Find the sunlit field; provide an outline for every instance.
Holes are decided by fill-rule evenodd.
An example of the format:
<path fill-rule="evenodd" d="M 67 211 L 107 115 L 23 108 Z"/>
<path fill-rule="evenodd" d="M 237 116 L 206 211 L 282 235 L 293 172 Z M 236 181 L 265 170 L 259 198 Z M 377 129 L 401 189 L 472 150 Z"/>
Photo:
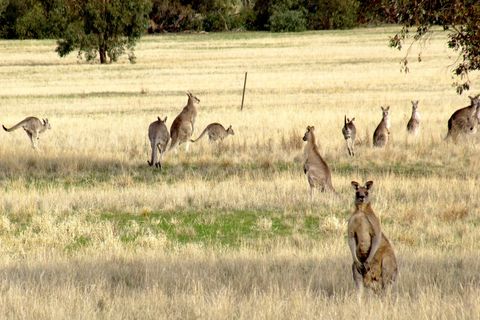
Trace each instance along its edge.
<path fill-rule="evenodd" d="M 467 95 L 455 95 L 450 69 L 458 56 L 447 48 L 445 34 L 436 31 L 424 48 L 412 47 L 409 74 L 400 73 L 401 52 L 388 48 L 388 40 L 400 27 L 292 34 L 242 33 L 145 36 L 136 47 L 137 64 L 130 64 L 126 58 L 113 65 L 88 64 L 77 60 L 75 53 L 63 60 L 54 53 L 55 41 L 0 41 L 0 122 L 9 128 L 27 116 L 48 118 L 53 128 L 40 135 L 39 152 L 34 151 L 23 129 L 0 133 L 0 318 L 21 319 L 475 319 L 480 313 L 480 132 L 453 143 L 444 141 L 449 115 L 470 103 Z M 353 208 L 351 181 L 374 180 L 372 205 L 396 251 L 400 271 L 396 298 L 368 293 L 359 304 L 351 275 L 351 258 L 346 239 L 346 225 Z M 165 155 L 162 171 L 148 166 L 150 151 L 146 128 L 158 117 L 168 116 L 167 127 L 187 102 L 187 89 L 200 99 L 194 138 L 212 121 L 232 126 L 236 134 L 215 145 L 204 139 Z M 312 200 L 302 166 L 303 136 L 307 125 L 314 125 L 319 147 L 332 172 L 332 182 L 338 194 L 316 192 Z M 372 135 L 382 116 L 380 106 L 390 106 L 392 120 L 391 141 L 385 150 L 372 149 Z M 349 158 L 341 131 L 344 116 L 356 117 L 357 135 L 356 158 Z M 417 138 L 407 137 L 406 126 L 411 113 L 411 100 L 420 100 L 421 130 Z M 480 74 L 473 73 L 470 95 L 480 93 Z M 248 72 L 244 110 L 240 111 L 244 73 Z M 415 61 L 421 50 L 422 62 Z"/>

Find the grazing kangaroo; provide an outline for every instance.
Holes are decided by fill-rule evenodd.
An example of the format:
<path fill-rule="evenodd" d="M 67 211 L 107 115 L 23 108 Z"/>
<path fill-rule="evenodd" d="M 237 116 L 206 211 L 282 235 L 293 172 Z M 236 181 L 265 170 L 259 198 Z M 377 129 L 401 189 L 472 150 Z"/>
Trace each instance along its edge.
<path fill-rule="evenodd" d="M 305 159 L 304 166 L 304 172 L 307 176 L 308 182 L 310 186 L 310 193 L 311 199 L 313 196 L 313 188 L 319 188 L 322 192 L 327 191 L 331 191 L 336 192 L 332 185 L 331 176 L 330 170 L 328 166 L 321 156 L 318 150 L 314 133 L 315 128 L 312 126 L 307 126 L 307 130 L 303 138 L 307 143 L 304 149 L 304 155 Z"/>
<path fill-rule="evenodd" d="M 363 187 L 353 180 L 351 183 L 355 191 L 355 210 L 350 218 L 348 222 L 348 243 L 353 260 L 352 268 L 353 276 L 360 298 L 362 294 L 364 286 L 378 292 L 395 283 L 398 273 L 398 269 L 393 247 L 381 230 L 380 222 L 370 204 L 369 193 L 374 181 L 368 181 Z"/>
<path fill-rule="evenodd" d="M 198 138 L 194 140 L 190 140 L 191 142 L 195 142 L 202 138 L 205 134 L 208 134 L 209 140 L 210 142 L 214 142 L 218 140 L 222 140 L 229 135 L 234 135 L 234 132 L 231 125 L 226 129 L 220 124 L 218 123 L 211 123 L 205 128 Z"/>
<path fill-rule="evenodd" d="M 171 142 L 169 150 L 170 150 L 185 142 L 186 142 L 186 149 L 188 152 L 188 142 L 191 137 L 194 130 L 194 126 L 197 114 L 197 107 L 200 102 L 200 100 L 189 92 L 187 92 L 188 100 L 187 104 L 180 113 L 174 120 L 171 126 L 170 131 Z"/>
<path fill-rule="evenodd" d="M 354 149 L 356 133 L 356 128 L 353 122 L 356 118 L 352 118 L 350 121 L 345 114 L 344 122 L 344 126 L 342 129 L 342 133 L 343 135 L 347 145 L 347 149 L 350 156 L 354 156 Z"/>
<path fill-rule="evenodd" d="M 479 122 L 478 117 L 478 110 L 480 107 L 480 94 L 473 97 L 469 96 L 471 101 L 469 106 L 456 110 L 451 116 L 448 121 L 448 131 L 446 139 L 451 138 L 455 139 L 461 134 L 475 133 Z"/>
<path fill-rule="evenodd" d="M 410 120 L 408 121 L 407 128 L 407 132 L 410 134 L 415 136 L 418 135 L 420 128 L 420 115 L 418 111 L 418 105 L 419 101 L 417 100 L 415 101 L 411 101 L 412 105 L 412 114 Z"/>
<path fill-rule="evenodd" d="M 22 127 L 26 132 L 31 141 L 33 149 L 37 149 L 38 139 L 39 141 L 39 135 L 48 129 L 52 129 L 48 119 L 43 119 L 41 120 L 35 117 L 28 117 L 23 120 L 9 129 L 2 125 L 3 129 L 8 132 L 10 132 Z"/>
<path fill-rule="evenodd" d="M 163 120 L 158 117 L 158 120 L 153 122 L 149 125 L 148 131 L 148 135 L 150 142 L 152 151 L 151 152 L 151 160 L 146 162 L 151 166 L 155 165 L 156 168 L 161 168 L 161 162 L 163 155 L 166 151 L 170 136 L 166 125 L 167 117 Z M 159 156 L 157 156 L 157 148 L 159 153 Z"/>
<path fill-rule="evenodd" d="M 385 147 L 388 142 L 389 138 L 390 130 L 389 132 L 390 126 L 390 121 L 389 110 L 390 106 L 387 106 L 385 109 L 382 105 L 381 110 L 382 108 L 382 119 L 376 129 L 373 136 L 373 143 L 374 147 L 378 147 L 381 148 Z"/>

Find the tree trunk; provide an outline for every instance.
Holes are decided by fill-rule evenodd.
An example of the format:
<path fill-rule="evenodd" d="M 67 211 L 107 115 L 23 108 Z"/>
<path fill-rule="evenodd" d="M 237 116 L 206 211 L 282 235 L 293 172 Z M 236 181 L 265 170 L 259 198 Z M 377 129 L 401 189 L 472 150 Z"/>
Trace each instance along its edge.
<path fill-rule="evenodd" d="M 100 62 L 101 64 L 105 64 L 107 63 L 106 54 L 106 48 L 104 46 L 100 46 L 99 51 L 100 58 Z"/>

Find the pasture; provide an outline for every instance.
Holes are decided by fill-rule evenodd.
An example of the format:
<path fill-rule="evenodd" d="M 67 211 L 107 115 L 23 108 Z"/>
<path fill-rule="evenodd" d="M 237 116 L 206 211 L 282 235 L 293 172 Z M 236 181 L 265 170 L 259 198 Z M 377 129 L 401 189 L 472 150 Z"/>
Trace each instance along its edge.
<path fill-rule="evenodd" d="M 112 65 L 78 63 L 75 54 L 61 60 L 54 51 L 55 41 L 0 41 L 0 122 L 8 127 L 31 115 L 49 119 L 53 128 L 40 135 L 39 152 L 34 152 L 24 131 L 0 132 L 0 318 L 17 319 L 365 319 L 472 319 L 480 315 L 480 185 L 480 133 L 458 143 L 446 143 L 447 121 L 453 111 L 468 104 L 468 97 L 455 95 L 449 68 L 457 57 L 446 46 L 444 33 L 436 32 L 423 50 L 421 64 L 414 61 L 419 49 L 413 46 L 409 74 L 400 73 L 400 60 L 405 53 L 388 48 L 388 39 L 399 27 L 390 27 L 293 34 L 244 33 L 147 36 L 136 46 L 137 64 L 129 64 L 126 58 Z M 361 306 L 357 301 L 351 273 L 351 259 L 346 240 L 346 223 L 353 209 L 354 192 L 349 181 L 374 180 L 372 205 L 396 251 L 399 263 L 398 300 L 368 295 Z M 235 134 L 218 144 L 209 144 L 206 138 L 190 146 L 190 152 L 166 153 L 162 171 L 146 166 L 151 153 L 146 128 L 158 117 L 168 116 L 167 127 L 187 102 L 186 89 L 201 99 L 194 138 L 212 121 L 234 126 Z M 316 193 L 312 202 L 302 167 L 303 134 L 307 125 L 314 125 L 320 149 L 332 172 L 332 182 L 339 195 Z M 381 118 L 381 106 L 391 106 L 391 142 L 384 151 L 371 148 L 373 131 Z M 341 131 L 344 115 L 356 118 L 357 134 L 356 158 L 349 158 Z M 418 139 L 408 139 L 405 128 L 411 112 L 411 100 L 420 100 L 421 130 Z M 471 95 L 479 93 L 480 74 L 471 74 Z M 248 76 L 244 111 L 239 110 L 245 70 Z"/>

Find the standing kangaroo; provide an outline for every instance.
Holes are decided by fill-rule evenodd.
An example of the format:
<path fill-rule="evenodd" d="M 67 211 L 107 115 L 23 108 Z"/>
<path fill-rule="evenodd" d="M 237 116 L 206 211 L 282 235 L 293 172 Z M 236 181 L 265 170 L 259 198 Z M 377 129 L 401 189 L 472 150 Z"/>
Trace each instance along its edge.
<path fill-rule="evenodd" d="M 410 134 L 415 136 L 418 135 L 420 128 L 420 115 L 418 111 L 418 105 L 419 101 L 417 100 L 415 101 L 411 101 L 412 105 L 412 114 L 410 120 L 408 121 L 407 128 L 407 132 Z"/>
<path fill-rule="evenodd" d="M 148 135 L 150 142 L 152 151 L 151 152 L 151 160 L 146 162 L 151 166 L 155 165 L 156 168 L 161 168 L 161 162 L 163 155 L 166 151 L 170 136 L 166 125 L 167 117 L 163 120 L 158 117 L 158 120 L 153 122 L 149 125 L 148 131 Z M 157 156 L 157 148 L 159 153 L 159 156 Z"/>
<path fill-rule="evenodd" d="M 455 139 L 461 134 L 475 133 L 479 121 L 477 117 L 478 115 L 478 110 L 480 107 L 480 94 L 473 97 L 469 96 L 470 100 L 470 105 L 466 107 L 456 110 L 451 116 L 448 121 L 448 131 L 446 139 L 451 138 Z"/>
<path fill-rule="evenodd" d="M 386 146 L 388 142 L 390 133 L 389 128 L 390 130 L 390 119 L 389 110 L 390 106 L 387 106 L 385 109 L 382 105 L 381 110 L 382 108 L 382 119 L 376 129 L 373 136 L 373 143 L 374 147 L 377 147 L 382 148 Z"/>
<path fill-rule="evenodd" d="M 304 172 L 307 176 L 307 179 L 310 186 L 310 197 L 313 198 L 313 188 L 320 188 L 321 192 L 327 191 L 331 191 L 336 192 L 332 185 L 331 176 L 330 170 L 328 166 L 321 156 L 318 150 L 314 133 L 315 128 L 312 126 L 307 126 L 307 130 L 303 138 L 307 143 L 304 149 L 304 155 L 305 159 L 304 166 Z"/>
<path fill-rule="evenodd" d="M 23 120 L 9 129 L 7 129 L 3 124 L 2 126 L 5 131 L 10 132 L 22 127 L 26 132 L 31 141 L 33 149 L 38 149 L 38 142 L 40 133 L 42 133 L 48 129 L 51 129 L 51 126 L 47 119 L 43 119 L 41 120 L 35 117 L 28 117 Z"/>
<path fill-rule="evenodd" d="M 211 123 L 205 128 L 198 138 L 194 140 L 190 140 L 191 142 L 195 142 L 202 138 L 205 134 L 208 134 L 209 140 L 210 142 L 214 142 L 218 140 L 223 140 L 226 136 L 230 135 L 234 135 L 234 132 L 231 125 L 226 129 L 220 124 L 218 123 Z"/>
<path fill-rule="evenodd" d="M 344 122 L 344 126 L 342 129 L 342 133 L 346 142 L 347 145 L 347 149 L 350 156 L 354 156 L 354 149 L 356 133 L 356 128 L 353 122 L 356 118 L 352 118 L 350 121 L 345 114 Z"/>
<path fill-rule="evenodd" d="M 362 296 L 364 286 L 378 292 L 395 283 L 398 273 L 398 269 L 393 247 L 381 230 L 380 222 L 370 204 L 369 193 L 374 181 L 368 181 L 363 187 L 353 180 L 351 183 L 355 191 L 355 210 L 350 218 L 348 222 L 348 243 L 353 260 L 352 269 L 354 281 L 360 297 Z"/>
<path fill-rule="evenodd" d="M 180 113 L 174 120 L 171 126 L 170 131 L 171 142 L 169 150 L 170 150 L 185 142 L 186 142 L 186 149 L 188 152 L 188 142 L 191 137 L 194 130 L 194 126 L 197 114 L 197 107 L 200 102 L 200 100 L 189 92 L 187 92 L 188 100 L 187 104 Z"/>

